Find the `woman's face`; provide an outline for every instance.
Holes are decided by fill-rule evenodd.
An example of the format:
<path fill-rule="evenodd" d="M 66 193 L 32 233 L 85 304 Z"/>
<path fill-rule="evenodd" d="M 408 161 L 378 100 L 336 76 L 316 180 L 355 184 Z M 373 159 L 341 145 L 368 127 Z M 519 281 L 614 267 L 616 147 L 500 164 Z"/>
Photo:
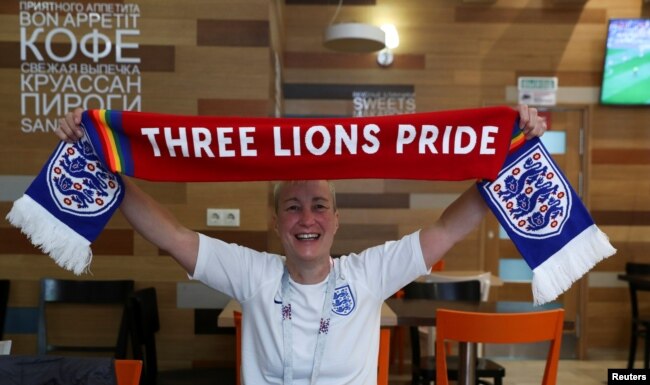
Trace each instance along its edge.
<path fill-rule="evenodd" d="M 333 198 L 327 180 L 290 182 L 284 185 L 279 193 L 278 208 L 275 218 L 275 229 L 280 238 L 287 258 L 305 262 L 317 261 L 322 258 L 329 258 L 335 234 L 338 228 L 338 211 L 335 211 Z"/>

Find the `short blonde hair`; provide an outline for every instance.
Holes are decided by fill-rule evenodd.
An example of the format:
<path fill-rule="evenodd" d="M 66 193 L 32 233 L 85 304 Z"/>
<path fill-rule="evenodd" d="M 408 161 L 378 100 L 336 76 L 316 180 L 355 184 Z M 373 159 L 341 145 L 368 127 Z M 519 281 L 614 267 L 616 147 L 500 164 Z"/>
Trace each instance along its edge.
<path fill-rule="evenodd" d="M 279 212 L 279 206 L 280 204 L 279 199 L 280 191 L 286 186 L 291 184 L 302 183 L 309 181 L 307 180 L 292 180 L 288 181 L 280 181 L 275 183 L 273 192 L 274 210 L 276 214 Z M 329 190 L 331 194 L 332 198 L 333 211 L 336 212 L 337 210 L 336 198 L 336 194 L 334 185 L 330 180 L 326 180 Z"/>

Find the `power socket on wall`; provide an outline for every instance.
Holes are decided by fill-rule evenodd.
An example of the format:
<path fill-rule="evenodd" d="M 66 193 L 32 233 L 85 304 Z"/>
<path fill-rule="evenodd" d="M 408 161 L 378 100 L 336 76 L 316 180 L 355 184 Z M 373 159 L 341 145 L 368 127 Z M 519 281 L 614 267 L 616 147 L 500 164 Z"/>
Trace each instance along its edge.
<path fill-rule="evenodd" d="M 207 226 L 237 227 L 241 226 L 240 225 L 240 209 L 209 208 L 207 209 L 206 218 Z"/>

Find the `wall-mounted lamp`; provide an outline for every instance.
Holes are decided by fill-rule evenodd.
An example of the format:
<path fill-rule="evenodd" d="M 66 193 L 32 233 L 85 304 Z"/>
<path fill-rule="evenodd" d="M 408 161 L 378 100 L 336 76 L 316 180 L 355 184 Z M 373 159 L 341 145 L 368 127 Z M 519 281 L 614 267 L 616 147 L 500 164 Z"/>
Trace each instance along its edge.
<path fill-rule="evenodd" d="M 385 43 L 386 47 L 380 51 L 377 56 L 377 61 L 379 65 L 385 67 L 390 66 L 393 62 L 394 57 L 392 50 L 399 46 L 399 35 L 395 26 L 391 24 L 385 24 L 380 27 L 385 33 Z"/>

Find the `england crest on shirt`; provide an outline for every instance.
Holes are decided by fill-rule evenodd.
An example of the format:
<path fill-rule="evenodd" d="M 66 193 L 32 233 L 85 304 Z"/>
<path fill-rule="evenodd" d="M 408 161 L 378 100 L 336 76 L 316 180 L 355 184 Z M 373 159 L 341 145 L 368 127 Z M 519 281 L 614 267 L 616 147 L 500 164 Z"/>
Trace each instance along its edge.
<path fill-rule="evenodd" d="M 353 295 L 349 285 L 345 285 L 335 289 L 332 301 L 332 311 L 339 315 L 345 316 L 350 314 L 354 310 L 356 303 Z"/>
<path fill-rule="evenodd" d="M 507 165 L 493 182 L 484 184 L 482 187 L 489 197 L 491 204 L 501 212 L 511 230 L 520 236 L 527 238 L 542 239 L 551 237 L 560 233 L 569 216 L 571 208 L 571 194 L 566 181 L 560 177 L 560 171 L 542 145 L 537 143 Z"/>

